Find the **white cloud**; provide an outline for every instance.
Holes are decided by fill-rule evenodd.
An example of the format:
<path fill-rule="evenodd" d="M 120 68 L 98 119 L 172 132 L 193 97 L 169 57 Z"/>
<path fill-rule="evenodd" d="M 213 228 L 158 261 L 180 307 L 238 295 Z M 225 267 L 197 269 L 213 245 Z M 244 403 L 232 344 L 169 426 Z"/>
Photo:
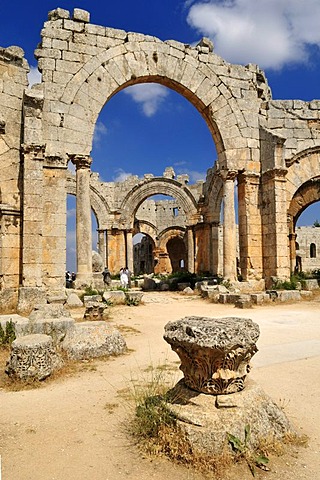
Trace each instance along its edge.
<path fill-rule="evenodd" d="M 309 61 L 308 46 L 320 46 L 320 30 L 319 26 L 320 12 L 320 0 L 210 0 L 196 2 L 190 9 L 187 19 L 188 23 L 200 33 L 213 39 L 217 53 L 230 62 L 243 64 L 256 63 L 263 68 L 280 69 L 285 65 L 297 63 L 303 63 Z"/>
<path fill-rule="evenodd" d="M 131 86 L 124 90 L 124 93 L 130 95 L 133 100 L 137 103 L 141 105 L 143 113 L 148 117 L 155 115 L 164 99 L 169 95 L 168 89 L 158 84 L 136 84 L 138 85 Z"/>
<path fill-rule="evenodd" d="M 178 173 L 181 174 L 185 174 L 189 175 L 189 183 L 193 184 L 200 180 L 203 181 L 206 179 L 206 172 L 200 172 L 192 170 L 185 169 L 182 171 Z"/>
<path fill-rule="evenodd" d="M 71 208 L 67 209 L 67 218 L 75 218 L 76 214 L 76 209 L 74 208 L 69 209 Z"/>
<path fill-rule="evenodd" d="M 42 76 L 37 67 L 31 66 L 30 67 L 30 72 L 28 73 L 28 77 L 29 87 L 30 87 L 35 84 L 40 83 L 41 83 Z"/>
<path fill-rule="evenodd" d="M 97 122 L 95 125 L 94 133 L 93 138 L 93 142 L 95 146 L 99 146 L 103 138 L 108 132 L 107 128 L 101 121 L 97 121 Z"/>
<path fill-rule="evenodd" d="M 125 172 L 123 169 L 120 168 L 115 170 L 115 176 L 113 177 L 113 181 L 116 182 L 121 182 L 125 181 L 128 177 L 132 175 L 132 173 Z"/>

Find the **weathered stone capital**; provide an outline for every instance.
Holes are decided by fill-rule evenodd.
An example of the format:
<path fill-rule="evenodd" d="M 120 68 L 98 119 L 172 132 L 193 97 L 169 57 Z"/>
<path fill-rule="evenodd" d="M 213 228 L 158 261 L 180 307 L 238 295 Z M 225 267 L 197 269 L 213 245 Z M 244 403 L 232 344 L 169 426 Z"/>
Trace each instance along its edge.
<path fill-rule="evenodd" d="M 250 359 L 258 350 L 256 344 L 259 337 L 259 326 L 250 319 L 233 317 L 223 318 L 189 317 L 166 324 L 164 338 L 178 355 L 181 362 L 180 368 L 184 374 L 184 382 L 190 388 L 199 392 L 213 394 L 225 394 L 234 393 L 243 389 L 245 377 L 250 371 Z"/>
<path fill-rule="evenodd" d="M 77 171 L 79 169 L 90 169 L 91 163 L 92 163 L 92 159 L 90 156 L 86 155 L 83 155 L 76 154 L 72 155 L 69 155 L 69 157 L 71 161 L 76 167 Z"/>
<path fill-rule="evenodd" d="M 58 155 L 55 155 L 51 156 L 46 156 L 45 159 L 45 166 L 49 168 L 67 168 L 67 164 L 66 160 L 62 157 Z"/>
<path fill-rule="evenodd" d="M 239 171 L 227 170 L 220 170 L 219 173 L 220 176 L 224 182 L 227 181 L 233 181 L 237 178 L 238 172 Z"/>
<path fill-rule="evenodd" d="M 285 176 L 287 175 L 288 171 L 287 169 L 281 168 L 277 168 L 269 170 L 268 170 L 262 174 L 262 178 L 265 183 L 265 181 L 276 180 L 280 180 L 285 181 Z"/>
<path fill-rule="evenodd" d="M 22 152 L 25 157 L 27 155 L 34 156 L 34 159 L 44 160 L 43 159 L 45 149 L 45 145 L 35 144 L 22 144 Z"/>
<path fill-rule="evenodd" d="M 260 181 L 260 174 L 255 172 L 245 171 L 243 172 L 241 172 L 238 176 L 238 183 L 240 184 L 242 183 L 254 185 L 259 185 Z"/>

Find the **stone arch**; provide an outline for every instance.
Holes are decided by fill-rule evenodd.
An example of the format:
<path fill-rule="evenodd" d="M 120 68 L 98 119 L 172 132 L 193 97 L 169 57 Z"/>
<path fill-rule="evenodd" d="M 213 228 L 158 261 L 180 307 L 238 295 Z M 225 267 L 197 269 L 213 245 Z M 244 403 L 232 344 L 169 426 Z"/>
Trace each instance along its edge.
<path fill-rule="evenodd" d="M 301 152 L 293 157 L 291 161 L 287 163 L 288 168 L 288 172 L 286 176 L 287 186 L 287 197 L 288 207 L 290 210 L 292 200 L 298 191 L 303 185 L 320 176 L 320 147 L 315 147 Z"/>
<path fill-rule="evenodd" d="M 290 258 L 290 267 L 292 273 L 297 266 L 295 239 L 295 228 L 298 218 L 307 207 L 320 200 L 320 147 L 314 147 L 298 153 L 287 163 L 288 171 L 286 178 L 287 180 L 287 193 L 289 242 Z"/>
<path fill-rule="evenodd" d="M 186 238 L 185 237 L 186 229 L 182 227 L 171 227 L 164 230 L 163 231 L 159 236 L 159 247 L 165 249 L 167 242 L 172 238 L 177 236 L 182 239 Z"/>
<path fill-rule="evenodd" d="M 288 214 L 293 224 L 294 228 L 299 217 L 306 208 L 312 204 L 320 200 L 320 176 L 318 176 L 309 180 L 300 186 L 293 196 L 291 200 L 290 205 L 288 210 Z"/>
<path fill-rule="evenodd" d="M 160 194 L 168 196 L 172 196 L 183 209 L 187 218 L 187 223 L 195 223 L 197 219 L 197 203 L 189 189 L 175 180 L 167 178 L 155 177 L 145 181 L 141 184 L 137 185 L 127 194 L 122 203 L 120 210 L 122 213 L 119 222 L 123 227 L 121 228 L 130 228 L 132 224 L 133 218 L 136 211 L 143 201 L 149 197 Z"/>
<path fill-rule="evenodd" d="M 152 223 L 145 220 L 135 220 L 134 228 L 132 234 L 133 232 L 133 236 L 137 234 L 138 233 L 144 234 L 149 236 L 154 241 L 155 245 L 157 241 L 157 230 L 155 226 Z"/>
<path fill-rule="evenodd" d="M 257 72 L 249 68 L 229 65 L 207 48 L 204 55 L 201 45 L 196 48 L 173 41 L 163 42 L 153 37 L 109 29 L 102 47 L 87 49 L 86 62 L 79 61 L 69 71 L 70 65 L 61 61 L 61 66 L 55 77 L 59 87 L 59 94 L 54 98 L 45 98 L 45 103 L 54 102 L 54 107 L 47 105 L 43 113 L 45 143 L 50 154 L 61 149 L 61 139 L 67 153 L 89 155 L 91 150 L 94 127 L 101 110 L 111 97 L 128 86 L 140 83 L 158 82 L 184 96 L 199 112 L 206 122 L 214 140 L 221 161 L 227 162 L 224 152 L 229 149 L 230 161 L 239 161 L 239 153 L 241 148 L 241 161 L 251 159 L 250 146 L 248 139 L 248 131 L 242 107 L 235 99 L 239 96 L 239 87 L 246 91 L 250 82 L 256 89 L 256 104 L 251 100 L 250 112 L 258 111 L 261 100 L 256 82 Z M 77 41 L 81 43 L 81 36 L 84 44 L 88 41 L 88 35 L 84 32 L 77 34 Z M 236 87 L 227 80 L 228 74 L 238 79 Z M 37 53 L 38 59 L 46 58 L 46 52 L 38 48 Z M 46 32 L 46 27 L 42 32 L 44 37 L 52 38 L 52 30 Z M 71 46 L 72 42 L 69 42 L 70 51 L 65 50 L 65 55 L 75 56 Z M 64 127 L 60 132 L 59 139 L 52 133 L 57 131 L 57 126 Z M 41 61 L 41 71 L 45 71 L 45 62 Z M 243 139 L 235 146 L 234 138 Z M 58 117 L 50 112 L 64 112 Z M 57 111 L 57 103 L 61 107 Z"/>
<path fill-rule="evenodd" d="M 213 171 L 209 171 L 209 175 L 207 177 L 205 196 L 205 204 L 206 206 L 204 210 L 206 222 L 220 223 L 220 219 L 221 207 L 223 195 L 223 181 L 220 175 L 217 174 L 213 168 Z"/>
<path fill-rule="evenodd" d="M 187 249 L 186 228 L 175 226 L 177 227 L 170 227 L 162 231 L 159 236 L 159 249 L 166 258 L 166 271 L 169 273 L 176 272 L 181 270 L 178 264 L 179 260 L 184 260 L 184 266 L 183 270 L 187 270 L 188 264 Z M 180 241 L 184 245 L 183 251 L 179 248 L 172 251 L 168 247 L 169 242 L 175 242 L 176 240 Z M 179 252 L 181 253 L 180 257 L 176 257 Z"/>

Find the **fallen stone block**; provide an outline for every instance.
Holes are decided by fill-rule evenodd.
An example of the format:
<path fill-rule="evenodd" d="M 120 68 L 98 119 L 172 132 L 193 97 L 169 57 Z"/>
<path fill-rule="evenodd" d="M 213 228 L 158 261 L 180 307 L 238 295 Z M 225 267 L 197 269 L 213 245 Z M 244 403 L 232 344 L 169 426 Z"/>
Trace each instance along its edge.
<path fill-rule="evenodd" d="M 190 282 L 180 282 L 182 283 L 177 283 L 178 292 L 179 291 L 183 291 L 185 288 L 190 287 L 191 287 L 191 286 Z"/>
<path fill-rule="evenodd" d="M 93 302 L 91 303 L 86 305 L 84 316 L 85 321 L 86 320 L 95 321 L 105 320 L 107 317 L 107 312 L 108 306 L 106 303 L 100 302 Z"/>
<path fill-rule="evenodd" d="M 112 291 L 105 291 L 103 294 L 103 298 L 107 303 L 108 301 L 111 302 L 113 304 L 124 304 L 125 302 L 125 292 L 121 290 L 116 290 Z"/>
<path fill-rule="evenodd" d="M 63 304 L 41 304 L 35 306 L 33 311 L 29 314 L 29 319 L 33 321 L 40 319 L 52 318 L 71 317 L 70 313 L 68 311 L 64 306 Z"/>
<path fill-rule="evenodd" d="M 83 302 L 85 306 L 89 304 L 91 304 L 95 302 L 102 302 L 102 298 L 101 295 L 92 295 L 88 296 L 84 296 Z"/>
<path fill-rule="evenodd" d="M 73 292 L 69 294 L 66 301 L 67 306 L 71 308 L 76 308 L 81 307 L 83 306 L 83 302 L 80 299 L 76 293 Z"/>
<path fill-rule="evenodd" d="M 256 305 L 261 305 L 261 304 L 270 302 L 270 296 L 267 294 L 263 292 L 259 293 L 254 293 L 250 295 L 252 303 Z"/>
<path fill-rule="evenodd" d="M 74 329 L 68 331 L 66 336 L 62 343 L 61 347 L 67 354 L 70 359 L 78 360 L 94 358 L 104 356 L 119 355 L 124 353 L 127 349 L 125 340 L 118 330 L 114 328 L 109 324 L 105 322 L 96 321 L 94 322 L 83 322 L 75 325 Z"/>
<path fill-rule="evenodd" d="M 194 295 L 194 292 L 192 288 L 190 287 L 186 287 L 182 292 L 182 294 L 187 295 Z"/>
<path fill-rule="evenodd" d="M 319 284 L 317 279 L 308 279 L 304 281 L 306 282 L 305 283 L 307 290 L 314 290 L 319 289 Z"/>
<path fill-rule="evenodd" d="M 135 303 L 137 305 L 141 303 L 143 297 L 143 293 L 141 292 L 133 291 L 129 291 L 125 293 L 125 296 L 128 301 L 131 302 Z"/>
<path fill-rule="evenodd" d="M 278 291 L 278 298 L 281 302 L 290 301 L 297 301 L 301 300 L 301 296 L 300 291 L 296 290 L 282 290 Z"/>
<path fill-rule="evenodd" d="M 31 333 L 29 325 L 29 320 L 27 317 L 23 317 L 17 314 L 10 314 L 8 315 L 1 315 L 0 318 L 0 323 L 4 331 L 5 331 L 6 327 L 6 324 L 11 321 L 14 325 L 15 333 L 16 337 L 22 336 L 23 335 L 27 335 Z"/>

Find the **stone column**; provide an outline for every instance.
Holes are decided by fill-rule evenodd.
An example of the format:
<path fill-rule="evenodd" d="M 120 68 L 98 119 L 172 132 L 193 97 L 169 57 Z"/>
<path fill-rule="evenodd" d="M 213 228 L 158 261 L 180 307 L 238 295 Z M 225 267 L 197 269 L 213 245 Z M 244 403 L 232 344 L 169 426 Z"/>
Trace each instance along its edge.
<path fill-rule="evenodd" d="M 124 230 L 115 229 L 111 229 L 107 231 L 107 245 L 108 253 L 107 251 L 108 265 L 109 270 L 113 274 L 118 274 L 121 268 L 126 267 L 126 255 L 125 234 Z"/>
<path fill-rule="evenodd" d="M 218 275 L 219 271 L 219 223 L 214 221 L 211 225 L 211 236 L 210 257 L 210 270 L 213 274 L 214 275 Z"/>
<path fill-rule="evenodd" d="M 259 196 L 260 178 L 259 174 L 255 173 L 245 172 L 238 176 L 238 200 L 239 234 L 240 266 L 243 280 L 248 280 L 253 279 L 260 280 L 262 277 L 263 264 L 262 266 L 262 226 L 260 206 Z"/>
<path fill-rule="evenodd" d="M 194 258 L 194 272 L 210 272 L 211 252 L 211 228 L 209 223 L 201 222 L 194 226 L 194 249 L 195 253 Z"/>
<path fill-rule="evenodd" d="M 107 259 L 106 240 L 106 234 L 105 230 L 101 229 L 98 229 L 98 250 L 103 262 L 103 266 L 106 267 L 107 265 Z"/>
<path fill-rule="evenodd" d="M 262 179 L 262 196 L 263 200 L 262 205 L 263 250 L 263 264 L 265 278 L 269 279 L 273 276 L 283 280 L 290 278 L 290 263 L 288 243 L 287 206 L 286 177 L 287 169 L 283 168 L 278 168 L 264 172 Z"/>
<path fill-rule="evenodd" d="M 43 218 L 43 174 L 44 152 L 44 147 L 39 145 L 24 146 L 23 158 L 24 156 L 23 197 L 23 236 L 22 259 L 22 287 L 42 287 L 42 272 L 43 252 L 42 248 Z"/>
<path fill-rule="evenodd" d="M 132 232 L 133 231 L 130 230 L 126 231 L 126 265 L 131 273 L 133 273 L 134 269 L 133 264 L 133 241 Z"/>
<path fill-rule="evenodd" d="M 295 272 L 296 262 L 296 243 L 297 235 L 294 230 L 294 227 L 292 215 L 288 215 L 287 218 L 289 234 L 288 236 L 289 240 L 290 260 L 290 272 L 293 273 Z"/>
<path fill-rule="evenodd" d="M 67 165 L 66 158 L 57 155 L 45 157 L 43 172 L 43 226 L 42 230 L 43 254 L 43 284 L 51 293 L 54 292 L 56 296 L 59 292 L 64 295 L 65 283 L 66 253 L 66 183 Z"/>
<path fill-rule="evenodd" d="M 91 215 L 90 192 L 90 167 L 92 159 L 88 156 L 75 155 L 71 157 L 71 161 L 76 167 L 76 237 L 77 259 L 77 285 L 90 285 L 92 281 L 92 236 Z"/>
<path fill-rule="evenodd" d="M 225 280 L 233 281 L 237 279 L 236 266 L 236 231 L 235 214 L 234 191 L 234 181 L 237 175 L 237 172 L 231 171 L 223 172 L 222 170 L 221 175 L 224 181 L 223 192 L 223 275 Z"/>
<path fill-rule="evenodd" d="M 187 228 L 188 248 L 188 270 L 190 273 L 194 273 L 195 270 L 194 265 L 194 235 L 193 228 L 194 227 L 190 226 Z"/>

